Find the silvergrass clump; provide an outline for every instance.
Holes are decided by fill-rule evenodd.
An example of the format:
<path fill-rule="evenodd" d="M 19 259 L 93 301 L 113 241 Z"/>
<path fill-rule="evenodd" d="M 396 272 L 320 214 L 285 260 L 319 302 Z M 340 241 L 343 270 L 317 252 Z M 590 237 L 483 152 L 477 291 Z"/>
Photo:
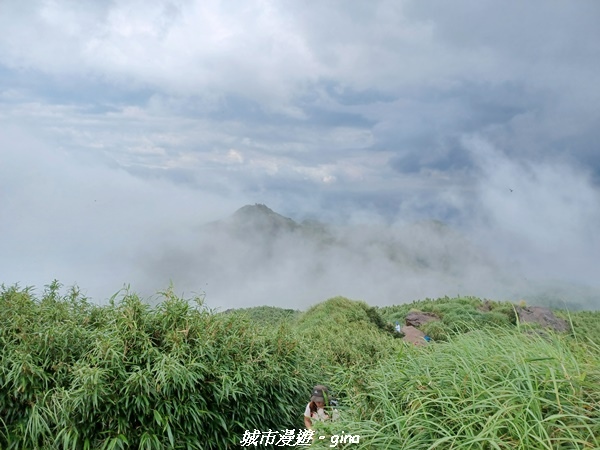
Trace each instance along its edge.
<path fill-rule="evenodd" d="M 162 293 L 163 301 L 154 309 L 126 290 L 104 307 L 92 305 L 74 289 L 65 295 L 60 294 L 60 285 L 56 281 L 48 286 L 41 299 L 36 299 L 31 289 L 1 287 L 0 296 L 0 449 L 105 449 L 138 448 L 148 449 L 179 448 L 217 449 L 237 448 L 244 430 L 293 428 L 302 425 L 297 408 L 305 396 L 305 378 L 310 376 L 311 365 L 306 362 L 304 347 L 284 329 L 260 329 L 246 319 L 214 314 L 205 308 L 201 299 L 186 300 L 176 297 L 171 290 Z"/>
<path fill-rule="evenodd" d="M 600 352 L 598 346 L 581 346 L 574 353 L 571 341 L 564 337 L 548 334 L 544 336 L 522 334 L 515 330 L 486 328 L 451 337 L 448 342 L 417 350 L 409 349 L 394 360 L 386 361 L 369 373 L 369 383 L 360 395 L 354 397 L 345 416 L 340 422 L 331 424 L 329 433 L 350 432 L 361 436 L 360 444 L 353 444 L 352 448 L 453 449 L 591 449 L 600 447 Z"/>

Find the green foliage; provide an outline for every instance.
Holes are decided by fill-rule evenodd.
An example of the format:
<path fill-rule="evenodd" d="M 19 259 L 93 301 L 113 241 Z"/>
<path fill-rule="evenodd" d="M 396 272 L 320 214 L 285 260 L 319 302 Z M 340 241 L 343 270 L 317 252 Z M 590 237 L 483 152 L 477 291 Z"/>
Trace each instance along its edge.
<path fill-rule="evenodd" d="M 292 325 L 302 313 L 297 310 L 268 306 L 259 306 L 257 307 L 233 309 L 224 311 L 223 314 L 234 314 L 243 316 L 248 320 L 259 325 L 264 326 L 276 327 L 285 324 Z"/>
<path fill-rule="evenodd" d="M 357 367 L 363 367 L 377 363 L 382 359 L 392 354 L 396 344 L 393 333 L 374 308 L 370 308 L 366 303 L 347 299 L 342 297 L 335 297 L 312 307 L 299 318 L 296 329 L 299 336 L 311 343 L 313 359 L 321 364 L 321 370 L 325 373 L 331 373 L 330 367 L 339 366 L 348 368 Z"/>
<path fill-rule="evenodd" d="M 357 301 L 338 296 L 327 300 L 308 309 L 305 313 L 301 315 L 298 321 L 298 325 L 300 330 L 304 329 L 338 326 L 346 327 L 350 326 L 354 328 L 361 327 L 388 332 L 393 335 L 393 328 L 383 318 L 376 307 L 371 307 L 363 301 Z"/>
<path fill-rule="evenodd" d="M 338 433 L 349 430 L 361 436 L 361 444 L 351 448 L 399 448 L 408 449 L 441 448 L 551 449 L 560 448 L 597 448 L 600 444 L 600 349 L 596 346 L 584 346 L 573 352 L 567 337 L 526 335 L 514 330 L 496 328 L 477 330 L 451 337 L 448 342 L 405 353 L 400 358 L 387 360 L 368 374 L 369 382 L 360 395 L 354 396 L 346 415 L 339 422 L 330 425 L 329 433 Z"/>
<path fill-rule="evenodd" d="M 66 448 L 235 448 L 245 429 L 281 429 L 301 425 L 297 407 L 306 397 L 306 377 L 311 377 L 312 364 L 305 359 L 306 351 L 292 335 L 281 328 L 270 330 L 237 316 L 215 315 L 206 310 L 200 300 L 190 301 L 178 298 L 170 291 L 162 293 L 164 301 L 153 309 L 129 291 L 106 307 L 92 306 L 76 292 L 60 297 L 58 283 L 52 283 L 38 302 L 30 289 L 2 288 L 0 304 L 0 447 L 5 449 Z"/>
<path fill-rule="evenodd" d="M 488 300 L 484 300 L 474 297 L 458 297 L 454 298 L 444 297 L 436 300 L 428 299 L 417 301 L 407 304 L 383 307 L 379 308 L 380 316 L 390 324 L 396 321 L 403 323 L 407 315 L 412 311 L 418 311 L 432 313 L 441 318 L 441 323 L 428 323 L 422 326 L 421 330 L 436 340 L 447 340 L 452 334 L 461 333 L 476 328 L 480 328 L 488 326 L 510 326 L 516 324 L 516 316 L 513 303 L 507 302 L 499 302 Z"/>
<path fill-rule="evenodd" d="M 0 287 L 0 449 L 155 449 L 170 448 L 237 449 L 245 430 L 302 429 L 302 414 L 313 384 L 328 384 L 340 401 L 340 421 L 317 426 L 325 435 L 348 433 L 361 435 L 360 444 L 348 444 L 346 448 L 452 448 L 517 449 L 598 448 L 600 432 L 600 312 L 557 312 L 572 322 L 572 333 L 560 336 L 524 325 L 516 328 L 513 304 L 467 297 L 447 298 L 379 308 L 338 296 L 302 312 L 270 307 L 249 308 L 216 314 L 205 307 L 201 298 L 180 299 L 170 289 L 160 294 L 162 302 L 153 308 L 126 289 L 104 306 L 91 304 L 75 287 L 62 294 L 59 282 L 52 282 L 37 299 L 31 288 Z M 402 321 L 411 309 L 433 313 L 442 319 L 420 327 L 436 342 L 421 348 L 402 342 L 391 326 L 397 320 Z"/>
<path fill-rule="evenodd" d="M 565 319 L 571 322 L 572 326 L 572 330 L 571 334 L 578 340 L 585 342 L 590 341 L 600 345 L 600 311 L 581 311 L 571 312 L 564 310 L 559 310 L 555 312 L 557 316 Z"/>
<path fill-rule="evenodd" d="M 429 336 L 435 341 L 445 341 L 452 333 L 450 327 L 443 322 L 439 321 L 433 321 L 427 323 L 420 327 L 420 328 L 425 334 Z"/>
<path fill-rule="evenodd" d="M 316 365 L 314 378 L 308 378 L 311 384 L 325 384 L 333 387 L 335 392 L 342 398 L 352 395 L 356 388 L 365 382 L 364 375 L 369 367 L 375 366 L 384 360 L 393 357 L 394 353 L 402 346 L 402 342 L 394 337 L 376 311 L 363 302 L 350 300 L 343 297 L 335 297 L 312 307 L 299 318 L 296 328 L 297 338 L 308 344 L 307 356 Z M 385 329 L 379 328 L 382 323 Z"/>

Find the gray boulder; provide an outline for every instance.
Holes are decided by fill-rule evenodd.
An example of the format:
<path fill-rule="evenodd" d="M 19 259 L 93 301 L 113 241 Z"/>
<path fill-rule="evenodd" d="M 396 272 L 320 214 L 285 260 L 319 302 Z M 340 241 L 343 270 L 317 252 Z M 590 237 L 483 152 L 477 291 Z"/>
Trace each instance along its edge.
<path fill-rule="evenodd" d="M 410 313 L 405 317 L 405 322 L 407 326 L 419 327 L 425 323 L 433 321 L 440 320 L 438 316 L 432 313 L 416 311 Z"/>
<path fill-rule="evenodd" d="M 556 317 L 552 311 L 549 308 L 537 306 L 533 306 L 525 307 L 517 306 L 516 309 L 519 321 L 522 323 L 536 323 L 545 328 L 549 328 L 559 332 L 566 332 L 570 330 L 569 324 L 566 320 Z"/>

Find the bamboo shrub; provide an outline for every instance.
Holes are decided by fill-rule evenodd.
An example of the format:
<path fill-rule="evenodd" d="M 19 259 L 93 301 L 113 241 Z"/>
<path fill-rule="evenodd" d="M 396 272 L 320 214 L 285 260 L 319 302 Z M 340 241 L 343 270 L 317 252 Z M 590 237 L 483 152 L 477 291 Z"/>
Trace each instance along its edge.
<path fill-rule="evenodd" d="M 30 289 L 2 288 L 0 303 L 0 418 L 0 447 L 6 449 L 57 449 L 184 448 L 221 449 L 236 448 L 245 429 L 293 429 L 301 424 L 296 405 L 302 403 L 311 366 L 306 363 L 303 346 L 287 330 L 258 328 L 240 318 L 214 314 L 204 307 L 201 299 L 184 300 L 169 291 L 163 292 L 163 302 L 153 309 L 128 290 L 105 306 L 91 305 L 75 291 L 60 296 L 60 284 L 52 283 L 38 301 Z"/>

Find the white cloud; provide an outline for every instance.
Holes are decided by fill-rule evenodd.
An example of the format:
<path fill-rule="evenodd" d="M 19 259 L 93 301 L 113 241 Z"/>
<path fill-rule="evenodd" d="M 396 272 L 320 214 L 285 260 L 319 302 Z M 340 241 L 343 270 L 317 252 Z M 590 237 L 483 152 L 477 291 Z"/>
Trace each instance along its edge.
<path fill-rule="evenodd" d="M 0 225 L 0 247 L 3 255 L 0 271 L 3 275 L 1 282 L 8 284 L 34 285 L 39 288 L 56 278 L 66 284 L 76 283 L 97 300 L 105 299 L 126 283 L 132 283 L 135 288 L 143 289 L 144 279 L 136 267 L 136 260 L 146 247 L 161 247 L 164 243 L 176 238 L 188 227 L 204 223 L 218 215 L 228 215 L 246 200 L 241 196 L 231 198 L 200 192 L 158 180 L 146 181 L 136 178 L 121 170 L 91 166 L 74 162 L 67 153 L 27 136 L 23 130 L 5 128 L 0 135 L 0 190 L 6 197 L 3 206 L 3 219 Z"/>
<path fill-rule="evenodd" d="M 238 151 L 234 149 L 230 149 L 227 154 L 227 159 L 232 162 L 237 163 L 242 163 L 244 162 L 244 158 L 241 152 Z"/>
<path fill-rule="evenodd" d="M 338 2 L 297 6 L 272 1 L 223 3 L 216 1 L 165 1 L 145 2 L 130 1 L 93 5 L 62 2 L 4 2 L 1 23 L 4 37 L 0 42 L 0 60 L 13 67 L 24 67 L 56 74 L 70 73 L 112 80 L 120 84 L 148 85 L 160 91 L 183 94 L 234 93 L 261 101 L 264 106 L 301 115 L 290 100 L 311 84 L 320 80 L 335 80 L 339 85 L 363 89 L 377 88 L 392 91 L 419 86 L 447 87 L 466 79 L 496 83 L 519 79 L 540 87 L 571 86 L 572 73 L 558 64 L 578 50 L 593 56 L 598 50 L 587 40 L 569 35 L 576 19 L 585 10 L 573 6 L 537 8 L 486 3 L 485 7 L 473 8 L 474 22 L 467 27 L 456 17 L 459 12 L 419 5 L 415 2 L 380 1 L 350 7 Z M 591 57 L 574 61 L 582 75 L 595 73 L 598 67 Z M 523 14 L 512 33 L 496 20 L 498 16 L 512 20 L 519 13 Z M 551 24 L 541 29 L 532 27 L 539 12 Z M 581 26 L 590 31 L 589 19 Z M 466 27 L 476 34 L 464 34 Z"/>
<path fill-rule="evenodd" d="M 481 241 L 492 248 L 504 260 L 521 268 L 525 274 L 539 278 L 564 279 L 581 282 L 596 282 L 594 275 L 600 250 L 600 239 L 595 231 L 600 224 L 600 192 L 591 183 L 588 173 L 557 161 L 520 163 L 509 159 L 487 142 L 477 138 L 470 138 L 465 142 L 481 169 L 477 192 L 479 198 L 478 217 L 473 217 L 473 231 Z"/>

